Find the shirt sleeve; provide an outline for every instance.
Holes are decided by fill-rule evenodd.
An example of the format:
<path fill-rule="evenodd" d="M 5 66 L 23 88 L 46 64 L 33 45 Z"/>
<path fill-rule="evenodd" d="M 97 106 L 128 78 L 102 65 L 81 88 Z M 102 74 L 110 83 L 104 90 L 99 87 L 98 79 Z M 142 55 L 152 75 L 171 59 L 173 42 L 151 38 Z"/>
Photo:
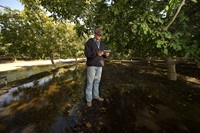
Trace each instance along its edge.
<path fill-rule="evenodd" d="M 86 42 L 84 52 L 86 57 L 88 58 L 92 58 L 97 56 L 97 50 L 96 50 L 92 47 L 92 43 L 90 39 L 89 41 Z"/>

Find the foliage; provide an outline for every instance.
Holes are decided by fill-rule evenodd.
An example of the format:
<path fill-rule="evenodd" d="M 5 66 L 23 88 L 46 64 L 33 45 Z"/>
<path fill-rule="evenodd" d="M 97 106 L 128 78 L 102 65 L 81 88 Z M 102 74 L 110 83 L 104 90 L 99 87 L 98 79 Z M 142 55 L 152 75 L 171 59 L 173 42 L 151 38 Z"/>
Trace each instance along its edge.
<path fill-rule="evenodd" d="M 196 3 L 191 2 L 185 7 L 184 11 L 185 9 L 185 15 L 188 16 L 188 17 L 190 21 L 188 21 L 187 26 L 187 32 L 191 34 L 191 36 L 190 41 L 188 38 L 189 42 L 188 40 L 186 47 L 185 45 L 186 55 L 188 57 L 192 57 L 193 59 L 200 60 L 200 37 L 199 39 L 200 33 L 200 12 L 199 10 L 200 2 Z"/>
<path fill-rule="evenodd" d="M 112 50 L 112 55 L 117 56 L 130 56 L 128 57 L 137 56 L 170 56 L 174 57 L 179 56 L 183 57 L 183 56 L 187 55 L 191 57 L 198 58 L 199 56 L 199 49 L 195 49 L 198 47 L 199 41 L 192 39 L 194 35 L 197 36 L 199 32 L 198 28 L 197 19 L 194 24 L 191 20 L 193 19 L 200 15 L 198 9 L 199 5 L 195 3 L 187 0 L 182 9 L 178 12 L 183 1 L 179 0 L 172 0 L 168 1 L 160 0 L 161 1 L 153 0 L 155 1 L 149 0 L 140 1 L 138 0 L 134 1 L 130 0 L 113 0 L 110 5 L 104 1 L 101 2 L 92 7 L 92 13 L 89 11 L 84 13 L 82 20 L 84 20 L 84 25 L 79 29 L 83 31 L 83 26 L 86 29 L 90 30 L 95 27 L 103 27 L 105 34 L 104 39 Z M 192 15 L 186 14 L 190 9 L 196 17 L 189 17 Z M 173 17 L 174 21 L 172 21 L 171 21 Z M 175 19 L 175 14 L 177 14 Z M 168 24 L 172 22 L 171 25 Z"/>
<path fill-rule="evenodd" d="M 23 32 L 26 27 L 27 23 L 23 21 L 23 19 L 19 12 L 18 11 L 14 12 L 16 11 L 11 12 L 10 10 L 6 10 L 7 13 L 1 13 L 0 16 L 1 36 L 1 43 L 2 47 L 4 47 L 5 52 L 4 54 L 18 55 L 20 52 L 21 51 L 25 51 L 26 47 L 26 46 L 23 42 L 23 36 L 24 38 L 26 34 Z"/>
<path fill-rule="evenodd" d="M 102 27 L 104 31 L 103 39 L 108 45 L 108 49 L 112 49 L 112 56 L 120 58 L 122 57 L 131 58 L 134 56 L 173 56 L 171 57 L 182 56 L 191 57 L 197 59 L 199 58 L 199 23 L 199 3 L 195 0 L 186 1 L 184 0 L 134 0 L 136 1 L 128 0 L 58 0 L 54 1 L 48 0 L 28 0 L 30 1 L 22 0 L 21 1 L 25 6 L 25 11 L 30 13 L 27 16 L 28 21 L 27 25 L 31 24 L 32 28 L 31 33 L 37 33 L 29 38 L 30 43 L 34 52 L 31 54 L 36 54 L 40 56 L 43 54 L 50 56 L 52 52 L 63 54 L 62 50 L 65 49 L 69 55 L 67 57 L 71 56 L 78 57 L 71 51 L 80 51 L 80 45 L 84 40 L 80 39 L 73 31 L 71 35 L 78 39 L 70 38 L 66 31 L 60 32 L 61 27 L 63 27 L 61 23 L 71 22 L 75 22 L 75 28 L 79 36 L 91 35 L 96 27 Z M 69 43 L 72 45 L 65 46 L 61 44 L 65 43 Z M 42 6 L 47 12 L 41 11 L 41 6 Z M 59 38 L 65 34 L 66 39 Z M 48 12 L 48 16 L 45 14 Z M 54 23 L 53 20 L 57 20 Z M 52 19 L 48 17 L 53 17 Z"/>
<path fill-rule="evenodd" d="M 29 9 L 25 9 L 24 11 L 17 11 L 6 10 L 0 14 L 1 20 L 0 19 L 1 27 L 1 40 L 2 50 L 7 51 L 7 54 L 11 54 L 15 56 L 28 57 L 40 59 L 39 58 L 51 57 L 49 58 L 60 57 L 64 58 L 69 57 L 74 57 L 71 53 L 79 53 L 79 57 L 84 54 L 78 51 L 83 51 L 82 39 L 78 38 L 78 37 L 74 29 L 74 24 L 71 24 L 66 21 L 64 22 L 55 22 L 49 17 L 46 14 L 42 9 L 38 8 L 33 10 Z M 5 52 L 3 53 L 1 54 L 6 54 Z"/>
<path fill-rule="evenodd" d="M 187 44 L 191 37 L 191 33 L 188 32 L 188 27 L 189 17 L 185 15 L 184 10 L 180 12 L 178 17 L 176 20 L 167 31 L 165 30 L 166 26 L 174 15 L 176 11 L 179 6 L 181 1 L 174 1 L 172 0 L 168 2 L 164 1 L 160 1 L 144 0 L 146 1 L 116 0 L 118 1 L 112 0 L 111 6 L 107 5 L 107 8 L 102 11 L 102 7 L 106 8 L 106 3 L 101 3 L 96 9 L 96 13 L 101 12 L 102 17 L 95 20 L 93 20 L 97 25 L 98 21 L 102 27 L 104 27 L 105 31 L 112 34 L 106 34 L 109 44 L 116 49 L 116 53 L 120 53 L 124 55 L 130 54 L 130 56 L 143 56 L 147 55 L 154 56 L 184 56 L 185 54 L 184 48 Z"/>

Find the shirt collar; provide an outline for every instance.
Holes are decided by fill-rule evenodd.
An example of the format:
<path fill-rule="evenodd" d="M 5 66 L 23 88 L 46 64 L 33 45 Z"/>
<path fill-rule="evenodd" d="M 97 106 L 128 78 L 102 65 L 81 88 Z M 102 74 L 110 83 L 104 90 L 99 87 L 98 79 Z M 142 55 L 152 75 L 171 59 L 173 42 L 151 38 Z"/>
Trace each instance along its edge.
<path fill-rule="evenodd" d="M 92 39 L 96 42 L 100 42 L 101 40 L 98 41 L 98 39 L 97 41 L 95 37 Z"/>

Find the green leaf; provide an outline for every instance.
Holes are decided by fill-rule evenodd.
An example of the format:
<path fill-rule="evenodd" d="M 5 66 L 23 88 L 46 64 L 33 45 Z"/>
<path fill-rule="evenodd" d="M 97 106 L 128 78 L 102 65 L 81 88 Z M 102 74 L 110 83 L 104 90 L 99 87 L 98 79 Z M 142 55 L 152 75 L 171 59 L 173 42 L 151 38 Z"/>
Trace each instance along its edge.
<path fill-rule="evenodd" d="M 147 30 L 144 30 L 144 34 L 146 35 L 147 34 Z"/>
<path fill-rule="evenodd" d="M 133 28 L 136 29 L 137 29 L 137 25 L 134 25 Z"/>
<path fill-rule="evenodd" d="M 167 32 L 165 32 L 165 37 L 169 39 L 171 39 L 172 38 L 171 33 Z"/>
<path fill-rule="evenodd" d="M 96 0 L 96 2 L 101 2 L 101 0 Z"/>
<path fill-rule="evenodd" d="M 169 6 L 167 5 L 165 9 L 167 12 L 169 10 Z"/>
<path fill-rule="evenodd" d="M 164 50 L 164 54 L 167 55 L 168 55 L 168 49 L 166 47 Z"/>
<path fill-rule="evenodd" d="M 119 14 L 119 10 L 117 9 L 115 9 L 114 12 L 115 15 Z"/>
<path fill-rule="evenodd" d="M 197 3 L 197 0 L 191 0 L 192 2 Z"/>
<path fill-rule="evenodd" d="M 156 43 L 157 43 L 156 47 L 157 45 L 157 48 L 161 48 L 162 42 L 161 40 L 157 40 Z"/>

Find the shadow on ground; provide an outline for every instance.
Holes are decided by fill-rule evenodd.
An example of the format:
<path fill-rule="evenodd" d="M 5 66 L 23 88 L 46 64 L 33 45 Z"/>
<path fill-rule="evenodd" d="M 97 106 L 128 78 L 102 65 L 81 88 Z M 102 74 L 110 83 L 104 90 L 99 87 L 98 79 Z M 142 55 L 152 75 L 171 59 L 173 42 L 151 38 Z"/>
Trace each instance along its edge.
<path fill-rule="evenodd" d="M 62 68 L 63 73 L 61 74 L 59 78 L 53 78 L 53 80 L 42 86 L 35 86 L 28 88 L 21 88 L 12 95 L 20 95 L 20 98 L 14 99 L 11 104 L 4 104 L 0 109 L 0 132 L 13 132 L 48 133 L 57 133 L 90 132 L 115 133 L 119 132 L 134 133 L 194 133 L 200 131 L 200 84 L 199 69 L 191 68 L 186 64 L 177 65 L 179 77 L 177 81 L 168 81 L 166 75 L 166 69 L 163 64 L 155 63 L 148 65 L 141 62 L 136 64 L 132 62 L 120 63 L 108 63 L 108 61 L 103 69 L 102 80 L 100 86 L 100 95 L 105 98 L 104 102 L 93 100 L 93 106 L 89 108 L 85 104 L 84 96 L 86 77 L 85 65 L 81 63 L 79 65 L 66 68 Z M 189 72 L 191 71 L 195 74 L 193 75 Z"/>

